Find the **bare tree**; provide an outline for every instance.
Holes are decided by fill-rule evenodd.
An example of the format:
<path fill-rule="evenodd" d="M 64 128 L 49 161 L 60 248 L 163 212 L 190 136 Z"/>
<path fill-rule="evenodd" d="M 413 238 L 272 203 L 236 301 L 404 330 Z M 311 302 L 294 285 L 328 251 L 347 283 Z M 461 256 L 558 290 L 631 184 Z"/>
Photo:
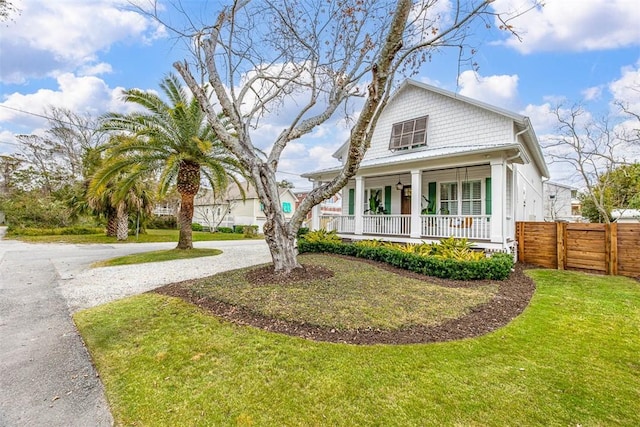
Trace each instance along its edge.
<path fill-rule="evenodd" d="M 452 47 L 465 55 L 472 50 L 467 44 L 467 36 L 478 28 L 491 27 L 496 20 L 500 29 L 516 34 L 508 21 L 523 11 L 500 15 L 488 7 L 493 0 L 473 0 L 453 2 L 434 0 L 411 1 L 349 0 L 237 0 L 218 12 L 214 24 L 194 26 L 190 32 L 173 28 L 188 39 L 193 48 L 193 59 L 174 64 L 199 102 L 220 139 L 237 157 L 251 175 L 266 216 L 264 231 L 276 272 L 286 273 L 299 267 L 294 243 L 297 231 L 312 207 L 335 194 L 355 175 L 368 148 L 378 119 L 389 98 L 397 73 L 413 74 L 419 65 L 440 49 Z M 340 173 L 332 180 L 314 188 L 301 203 L 290 221 L 286 221 L 280 202 L 276 174 L 281 156 L 288 143 L 307 135 L 330 118 L 353 98 L 361 98 L 363 105 L 351 129 L 348 156 Z M 266 158 L 257 154 L 250 133 L 263 117 L 294 97 L 299 108 L 291 117 L 289 125 L 277 136 Z M 220 112 L 231 121 L 234 129 L 231 133 L 220 120 Z M 444 10 L 441 5 L 451 6 L 453 10 Z"/>
<path fill-rule="evenodd" d="M 225 189 L 216 189 L 212 190 L 207 188 L 201 189 L 198 195 L 199 199 L 209 207 L 200 208 L 194 215 L 194 219 L 208 227 L 211 232 L 214 232 L 224 221 L 228 219 L 232 209 L 237 205 L 238 200 L 230 196 L 230 186 Z"/>
<path fill-rule="evenodd" d="M 67 109 L 51 107 L 46 112 L 50 126 L 43 136 L 37 135 L 17 135 L 20 153 L 18 156 L 29 169 L 25 172 L 32 177 L 32 187 L 41 187 L 47 195 L 74 181 L 88 180 L 91 169 L 89 152 L 105 141 L 107 133 L 98 129 L 97 119 L 89 114 L 81 115 Z"/>
<path fill-rule="evenodd" d="M 15 173 L 19 168 L 22 161 L 14 156 L 8 155 L 0 155 L 0 196 L 9 194 L 14 189 L 15 185 Z"/>
<path fill-rule="evenodd" d="M 611 187 L 614 176 L 611 172 L 620 165 L 629 164 L 629 159 L 625 157 L 632 153 L 630 149 L 634 141 L 629 140 L 626 131 L 622 130 L 613 123 L 609 117 L 594 118 L 580 105 L 575 105 L 568 109 L 563 109 L 561 105 L 555 108 L 553 112 L 558 122 L 557 135 L 551 138 L 543 144 L 546 153 L 553 163 L 565 164 L 575 171 L 584 183 L 586 188 L 586 196 L 591 200 L 604 222 L 610 223 L 610 213 L 606 202 L 605 189 Z"/>
<path fill-rule="evenodd" d="M 4 22 L 14 20 L 11 16 L 13 14 L 20 14 L 20 10 L 15 6 L 13 1 L 5 0 L 0 0 L 0 22 Z"/>

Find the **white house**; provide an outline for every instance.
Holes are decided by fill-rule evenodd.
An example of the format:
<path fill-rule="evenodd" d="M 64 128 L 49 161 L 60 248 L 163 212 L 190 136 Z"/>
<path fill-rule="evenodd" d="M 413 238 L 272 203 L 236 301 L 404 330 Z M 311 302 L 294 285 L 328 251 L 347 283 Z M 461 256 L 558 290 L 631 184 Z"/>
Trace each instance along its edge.
<path fill-rule="evenodd" d="M 611 211 L 611 215 L 614 221 L 618 223 L 640 223 L 640 209 L 615 209 Z"/>
<path fill-rule="evenodd" d="M 193 222 L 198 223 L 208 228 L 214 228 L 219 226 L 230 227 L 237 225 L 257 225 L 259 234 L 263 232 L 263 226 L 266 220 L 261 203 L 254 187 L 246 183 L 241 183 L 245 195 L 244 200 L 239 187 L 235 184 L 231 184 L 225 193 L 216 195 L 209 189 L 201 190 L 194 201 L 194 211 Z M 280 193 L 280 200 L 286 219 L 291 218 L 296 208 L 297 197 L 289 188 L 281 188 Z"/>
<path fill-rule="evenodd" d="M 319 212 L 322 222 L 319 227 L 325 228 L 326 223 L 330 221 L 332 216 L 338 216 L 342 214 L 342 196 L 340 191 L 333 196 L 323 201 L 319 205 Z M 314 210 L 308 213 L 302 226 L 309 227 L 313 218 Z M 296 207 L 304 200 L 308 193 L 306 192 L 297 192 L 296 195 L 298 199 Z"/>
<path fill-rule="evenodd" d="M 353 239 L 380 239 L 411 242 L 434 241 L 451 236 L 466 237 L 475 242 L 477 247 L 492 250 L 511 250 L 515 241 L 515 221 L 543 221 L 543 179 L 548 178 L 549 173 L 534 131 L 527 117 L 413 80 L 406 80 L 391 97 L 376 126 L 370 147 L 355 178 L 350 180 L 343 190 L 342 215 L 330 218 L 326 228 L 337 230 L 342 237 Z M 303 174 L 317 185 L 333 178 L 341 167 L 337 167 Z M 343 162 L 348 146 L 346 142 L 333 156 Z M 320 226 L 320 216 L 314 213 L 313 229 Z"/>
<path fill-rule="evenodd" d="M 578 189 L 572 186 L 550 181 L 543 182 L 544 198 L 544 221 L 564 221 L 573 222 L 582 220 L 581 209 L 581 203 L 577 196 Z"/>

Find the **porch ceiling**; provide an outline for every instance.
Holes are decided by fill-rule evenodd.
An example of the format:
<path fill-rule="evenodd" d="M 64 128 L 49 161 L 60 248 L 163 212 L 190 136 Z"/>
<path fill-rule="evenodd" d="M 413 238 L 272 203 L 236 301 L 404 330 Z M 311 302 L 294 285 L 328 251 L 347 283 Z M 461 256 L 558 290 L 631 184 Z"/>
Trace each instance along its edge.
<path fill-rule="evenodd" d="M 375 168 L 399 166 L 427 160 L 439 160 L 447 158 L 459 158 L 463 156 L 477 154 L 486 154 L 500 152 L 507 152 L 508 157 L 519 152 L 524 156 L 526 152 L 523 148 L 521 144 L 511 142 L 491 145 L 443 147 L 426 148 L 402 154 L 394 154 L 389 156 L 372 159 L 367 159 L 363 160 L 359 169 L 361 171 Z M 335 167 L 303 174 L 300 176 L 311 179 L 327 179 L 337 174 L 343 167 Z M 518 158 L 513 161 L 521 164 L 524 159 Z"/>

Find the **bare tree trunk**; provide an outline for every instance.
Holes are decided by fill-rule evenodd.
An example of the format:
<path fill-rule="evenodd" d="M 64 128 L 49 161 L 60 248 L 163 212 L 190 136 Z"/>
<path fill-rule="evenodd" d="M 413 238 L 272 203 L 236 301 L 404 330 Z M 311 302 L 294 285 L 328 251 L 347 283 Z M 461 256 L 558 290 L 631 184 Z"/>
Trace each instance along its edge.
<path fill-rule="evenodd" d="M 128 213 L 124 212 L 118 214 L 117 221 L 117 240 L 123 241 L 128 239 Z"/>
<path fill-rule="evenodd" d="M 292 224 L 287 222 L 280 206 L 280 200 L 278 186 L 274 174 L 268 172 L 263 165 L 254 177 L 257 191 L 263 203 L 266 220 L 263 230 L 266 242 L 270 250 L 274 266 L 274 270 L 281 274 L 287 274 L 296 269 L 302 268 L 297 259 L 297 250 L 295 244 L 295 237 L 297 230 Z"/>

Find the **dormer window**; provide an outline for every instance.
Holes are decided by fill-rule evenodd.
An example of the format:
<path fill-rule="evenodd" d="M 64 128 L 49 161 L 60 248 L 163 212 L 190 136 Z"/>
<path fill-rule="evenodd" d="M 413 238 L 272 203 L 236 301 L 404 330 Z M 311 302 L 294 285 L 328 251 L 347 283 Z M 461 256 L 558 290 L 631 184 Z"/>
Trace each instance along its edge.
<path fill-rule="evenodd" d="M 393 151 L 400 150 L 405 150 L 419 147 L 426 146 L 426 136 L 428 116 L 424 116 L 418 118 L 393 124 L 389 149 Z"/>

